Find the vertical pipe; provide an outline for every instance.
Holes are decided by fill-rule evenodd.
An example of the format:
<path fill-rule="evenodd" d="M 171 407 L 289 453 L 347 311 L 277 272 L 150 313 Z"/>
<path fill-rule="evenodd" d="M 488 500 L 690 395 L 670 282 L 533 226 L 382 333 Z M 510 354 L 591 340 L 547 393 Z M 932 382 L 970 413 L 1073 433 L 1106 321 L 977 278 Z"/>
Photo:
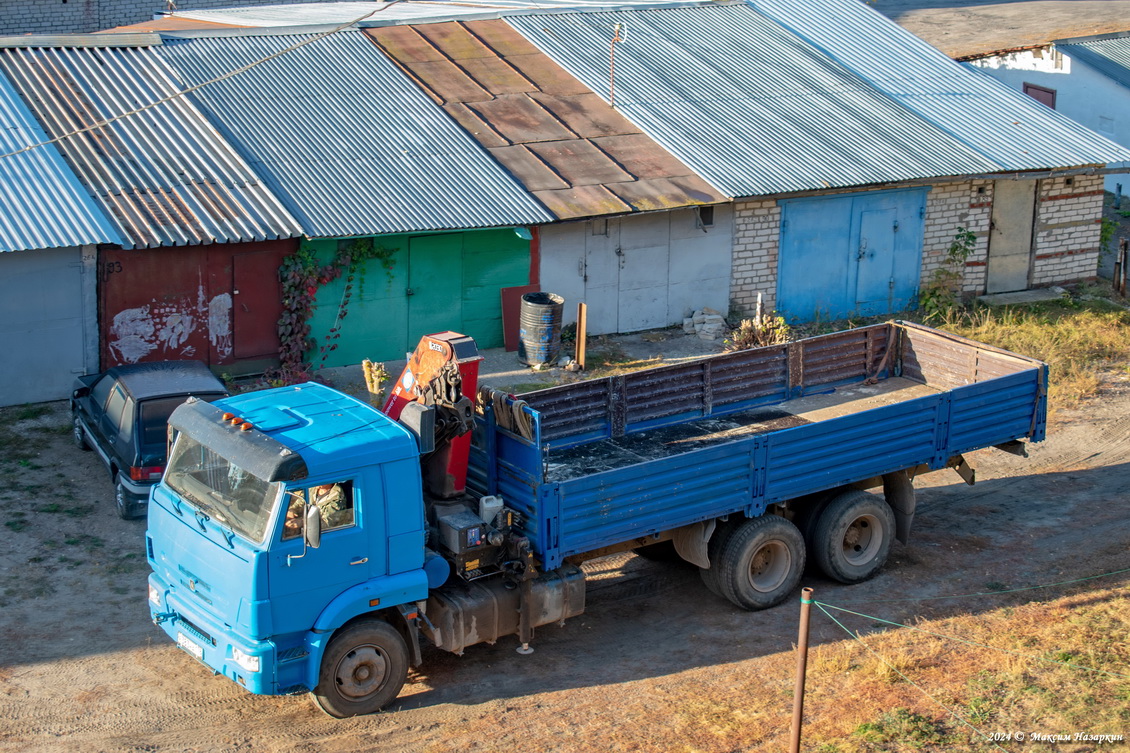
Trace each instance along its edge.
<path fill-rule="evenodd" d="M 789 752 L 794 753 L 799 753 L 803 712 L 809 633 L 810 612 L 812 601 L 813 588 L 802 588 L 800 620 L 797 649 L 797 660 L 796 677 L 794 691 L 794 703 Z"/>
<path fill-rule="evenodd" d="M 587 307 L 586 303 L 582 302 L 578 304 L 575 350 L 575 360 L 582 372 L 585 368 L 587 333 Z"/>

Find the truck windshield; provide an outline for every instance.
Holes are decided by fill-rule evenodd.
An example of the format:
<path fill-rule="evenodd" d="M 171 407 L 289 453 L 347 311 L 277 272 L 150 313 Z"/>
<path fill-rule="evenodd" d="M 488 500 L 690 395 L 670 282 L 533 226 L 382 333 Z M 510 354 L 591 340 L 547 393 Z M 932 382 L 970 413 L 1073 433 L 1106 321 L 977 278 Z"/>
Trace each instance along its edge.
<path fill-rule="evenodd" d="M 165 483 L 194 507 L 254 543 L 262 543 L 271 513 L 279 494 L 281 485 L 263 480 L 244 470 L 182 432 L 178 437 L 173 449 L 164 478 Z"/>

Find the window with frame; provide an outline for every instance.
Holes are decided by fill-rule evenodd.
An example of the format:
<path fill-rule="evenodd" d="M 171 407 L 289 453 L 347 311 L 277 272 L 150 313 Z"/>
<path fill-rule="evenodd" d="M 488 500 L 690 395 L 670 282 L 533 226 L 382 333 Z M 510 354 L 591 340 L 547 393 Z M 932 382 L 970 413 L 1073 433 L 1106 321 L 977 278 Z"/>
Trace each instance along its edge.
<path fill-rule="evenodd" d="M 293 539 L 301 534 L 307 501 L 319 508 L 324 532 L 350 527 L 355 524 L 355 515 L 353 485 L 351 480 L 312 485 L 304 489 L 288 490 L 289 500 L 282 536 L 283 540 Z"/>

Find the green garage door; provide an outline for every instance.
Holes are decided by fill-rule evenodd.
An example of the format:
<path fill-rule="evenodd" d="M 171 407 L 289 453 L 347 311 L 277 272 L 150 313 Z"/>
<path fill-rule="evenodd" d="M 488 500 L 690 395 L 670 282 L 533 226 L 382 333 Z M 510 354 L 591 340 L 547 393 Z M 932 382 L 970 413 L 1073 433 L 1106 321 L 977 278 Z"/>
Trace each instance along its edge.
<path fill-rule="evenodd" d="M 310 357 L 314 365 L 339 366 L 359 363 L 362 359 L 383 360 L 401 359 L 426 334 L 450 329 L 473 336 L 481 349 L 503 345 L 500 288 L 529 283 L 530 245 L 509 229 L 408 236 L 384 236 L 371 239 L 376 248 L 383 249 L 382 258 L 370 260 L 354 280 L 347 300 L 345 276 L 319 289 L 311 333 L 319 344 Z M 354 241 L 321 240 L 304 243 L 304 247 L 313 250 L 323 265 L 332 259 L 339 243 L 350 243 Z M 336 342 L 338 347 L 322 360 L 321 346 Z M 325 340 L 335 325 L 340 327 L 338 340 Z"/>

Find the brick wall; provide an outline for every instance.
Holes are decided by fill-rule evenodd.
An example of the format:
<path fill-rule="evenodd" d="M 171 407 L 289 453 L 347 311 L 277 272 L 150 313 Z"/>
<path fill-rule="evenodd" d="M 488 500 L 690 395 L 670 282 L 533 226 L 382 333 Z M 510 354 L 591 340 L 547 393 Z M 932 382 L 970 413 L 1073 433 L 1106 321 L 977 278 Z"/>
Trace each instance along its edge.
<path fill-rule="evenodd" d="M 1038 181 L 1034 250 L 1035 257 L 1032 284 L 1036 286 L 1075 281 L 1095 277 L 1097 273 L 1100 228 L 1103 202 L 1103 176 L 1075 176 L 1070 178 L 1057 178 Z"/>
<path fill-rule="evenodd" d="M 755 310 L 758 293 L 762 294 L 766 311 L 772 311 L 776 303 L 777 269 L 780 220 L 780 208 L 774 199 L 735 201 L 734 214 L 732 279 L 731 286 L 731 306 L 752 314 Z"/>
<path fill-rule="evenodd" d="M 84 33 L 152 20 L 154 13 L 171 9 L 167 0 L 0 0 L 0 34 L 9 35 L 28 33 Z M 176 0 L 172 5 L 178 10 L 198 10 L 250 6 L 266 4 L 263 0 Z M 302 2 L 329 2 L 334 0 L 270 0 L 270 4 L 288 4 Z"/>
<path fill-rule="evenodd" d="M 1033 286 L 1057 284 L 1096 276 L 1104 180 L 1099 176 L 1076 176 L 1070 179 L 1060 178 L 1038 181 L 1035 225 Z M 994 185 L 989 179 L 934 185 L 927 197 L 920 284 L 925 285 L 944 260 L 960 227 L 975 233 L 975 247 L 964 268 L 962 291 L 969 295 L 984 294 Z M 780 210 L 775 199 L 735 201 L 733 276 L 731 286 L 731 305 L 752 313 L 759 291 L 768 310 L 774 308 L 776 299 Z"/>

